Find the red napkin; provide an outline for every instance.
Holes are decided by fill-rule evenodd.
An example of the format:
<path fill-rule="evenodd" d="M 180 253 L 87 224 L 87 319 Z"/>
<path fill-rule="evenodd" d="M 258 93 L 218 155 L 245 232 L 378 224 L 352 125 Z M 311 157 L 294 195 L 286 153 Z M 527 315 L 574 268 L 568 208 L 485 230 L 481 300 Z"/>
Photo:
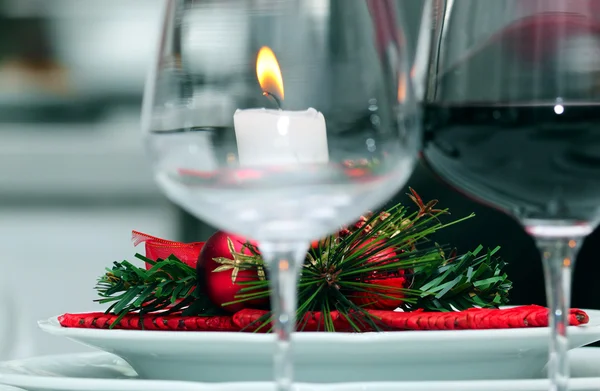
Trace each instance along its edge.
<path fill-rule="evenodd" d="M 532 305 L 504 309 L 472 309 L 455 312 L 430 312 L 420 311 L 404 312 L 368 310 L 370 314 L 378 318 L 376 322 L 383 330 L 436 330 L 493 329 L 548 327 L 548 308 Z M 259 319 L 269 313 L 263 310 L 244 309 L 230 316 L 188 317 L 173 315 L 148 314 L 141 317 L 137 314 L 126 315 L 114 329 L 189 331 L 257 331 Z M 88 313 L 84 314 L 65 314 L 59 317 L 59 322 L 63 327 L 76 328 L 106 329 L 117 319 L 116 315 L 100 313 Z M 320 312 L 306 314 L 298 323 L 298 329 L 304 331 L 323 331 L 323 317 Z M 331 318 L 336 330 L 343 332 L 354 331 L 347 319 L 336 311 L 332 311 Z M 572 327 L 589 323 L 589 317 L 582 309 L 570 309 L 569 322 Z M 364 331 L 373 331 L 363 320 Z M 260 330 L 266 332 L 270 327 L 265 327 Z M 356 323 L 358 319 L 351 319 Z"/>

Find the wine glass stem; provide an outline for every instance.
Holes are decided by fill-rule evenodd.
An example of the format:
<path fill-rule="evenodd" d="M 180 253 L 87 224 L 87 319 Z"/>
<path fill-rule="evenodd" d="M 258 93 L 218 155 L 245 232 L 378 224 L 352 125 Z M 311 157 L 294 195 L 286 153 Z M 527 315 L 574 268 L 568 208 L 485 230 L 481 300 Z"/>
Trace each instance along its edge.
<path fill-rule="evenodd" d="M 551 384 L 551 391 L 567 391 L 569 378 L 568 352 L 569 348 L 567 333 L 569 322 L 572 268 L 577 255 L 581 238 L 541 238 L 536 238 L 537 245 L 542 254 L 547 298 L 548 305 L 550 309 L 549 313 L 550 339 L 549 351 L 548 374 Z"/>
<path fill-rule="evenodd" d="M 298 280 L 307 251 L 308 245 L 302 242 L 298 243 L 265 243 L 261 242 L 259 246 L 262 256 L 270 272 L 271 296 L 271 305 L 273 313 L 273 330 L 277 337 L 277 343 L 274 361 L 274 375 L 277 391 L 291 391 L 294 376 L 293 369 L 293 361 L 291 343 L 291 336 L 295 329 L 296 321 Z"/>

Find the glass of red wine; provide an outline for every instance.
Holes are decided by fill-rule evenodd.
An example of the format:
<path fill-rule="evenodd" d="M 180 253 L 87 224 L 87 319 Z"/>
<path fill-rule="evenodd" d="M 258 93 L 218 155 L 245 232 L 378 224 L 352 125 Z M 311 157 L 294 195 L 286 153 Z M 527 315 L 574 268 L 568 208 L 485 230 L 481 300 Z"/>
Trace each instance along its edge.
<path fill-rule="evenodd" d="M 553 390 L 568 390 L 567 333 L 572 268 L 581 242 L 600 222 L 600 0 L 496 0 L 492 2 L 477 0 L 432 0 L 427 6 L 417 59 L 423 59 L 426 66 L 417 66 L 415 72 L 423 93 L 425 141 L 423 155 L 427 165 L 444 181 L 469 196 L 514 216 L 535 240 L 543 258 L 551 331 L 549 374 Z"/>

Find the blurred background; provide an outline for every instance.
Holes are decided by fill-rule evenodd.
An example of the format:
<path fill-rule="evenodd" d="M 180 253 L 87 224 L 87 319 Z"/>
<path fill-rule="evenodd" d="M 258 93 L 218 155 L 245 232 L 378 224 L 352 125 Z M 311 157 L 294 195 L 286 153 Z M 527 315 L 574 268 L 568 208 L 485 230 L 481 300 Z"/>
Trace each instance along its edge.
<path fill-rule="evenodd" d="M 81 351 L 85 348 L 39 332 L 35 321 L 61 313 L 95 310 L 93 285 L 106 266 L 135 254 L 130 239 L 132 229 L 173 240 L 200 241 L 211 235 L 214 229 L 196 220 L 167 201 L 154 184 L 140 141 L 139 120 L 144 81 L 158 38 L 163 0 L 0 0 L 0 288 L 0 341 L 10 341 L 10 345 L 0 347 L 0 360 L 44 354 Z M 482 244 L 488 247 L 502 246 L 502 255 L 510 264 L 507 271 L 514 282 L 513 300 L 514 304 L 545 303 L 541 263 L 533 243 L 517 223 L 500 213 L 475 203 L 438 182 L 426 169 L 418 166 L 409 184 L 426 199 L 439 198 L 441 207 L 450 207 L 455 218 L 475 211 L 477 217 L 452 230 L 440 233 L 437 240 L 457 246 L 463 252 Z M 599 309 L 595 286 L 600 264 L 596 260 L 597 232 L 588 239 L 576 268 L 574 306 Z M 415 47 L 421 16 L 422 0 L 398 0 L 409 42 Z M 392 202 L 408 202 L 403 190 Z M 15 327 L 1 319 L 14 318 Z"/>

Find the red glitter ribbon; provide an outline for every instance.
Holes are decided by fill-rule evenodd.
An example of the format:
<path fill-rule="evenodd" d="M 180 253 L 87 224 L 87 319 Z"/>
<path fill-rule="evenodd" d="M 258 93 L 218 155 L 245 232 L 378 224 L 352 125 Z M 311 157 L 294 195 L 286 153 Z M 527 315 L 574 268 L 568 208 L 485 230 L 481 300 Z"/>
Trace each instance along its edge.
<path fill-rule="evenodd" d="M 155 261 L 159 259 L 165 259 L 172 255 L 191 267 L 195 268 L 202 248 L 205 242 L 184 243 L 162 239 L 136 231 L 132 231 L 132 241 L 135 247 L 141 243 L 145 243 L 145 256 L 150 259 Z M 146 264 L 147 269 L 151 268 L 151 264 Z"/>
<path fill-rule="evenodd" d="M 376 323 L 384 330 L 454 330 L 477 329 L 497 329 L 543 327 L 548 327 L 548 308 L 531 305 L 504 309 L 471 309 L 455 312 L 428 312 L 422 311 L 404 312 L 371 310 L 367 311 L 376 318 Z M 146 314 L 142 317 L 138 314 L 128 314 L 114 327 L 115 329 L 167 331 L 256 331 L 262 319 L 269 312 L 262 310 L 244 309 L 231 316 L 190 317 L 175 315 Z M 58 319 L 61 326 L 69 328 L 108 329 L 117 319 L 116 315 L 101 313 L 86 313 L 84 314 L 64 314 Z M 324 318 L 320 312 L 306 314 L 304 318 L 298 322 L 298 329 L 302 331 L 323 331 Z M 353 330 L 345 315 L 334 311 L 329 315 L 336 330 L 342 332 L 348 332 Z M 589 323 L 589 318 L 585 311 L 578 309 L 571 309 L 569 315 L 569 324 L 573 327 Z M 372 331 L 365 323 L 364 331 Z M 263 327 L 261 331 L 268 331 L 269 327 Z"/>

